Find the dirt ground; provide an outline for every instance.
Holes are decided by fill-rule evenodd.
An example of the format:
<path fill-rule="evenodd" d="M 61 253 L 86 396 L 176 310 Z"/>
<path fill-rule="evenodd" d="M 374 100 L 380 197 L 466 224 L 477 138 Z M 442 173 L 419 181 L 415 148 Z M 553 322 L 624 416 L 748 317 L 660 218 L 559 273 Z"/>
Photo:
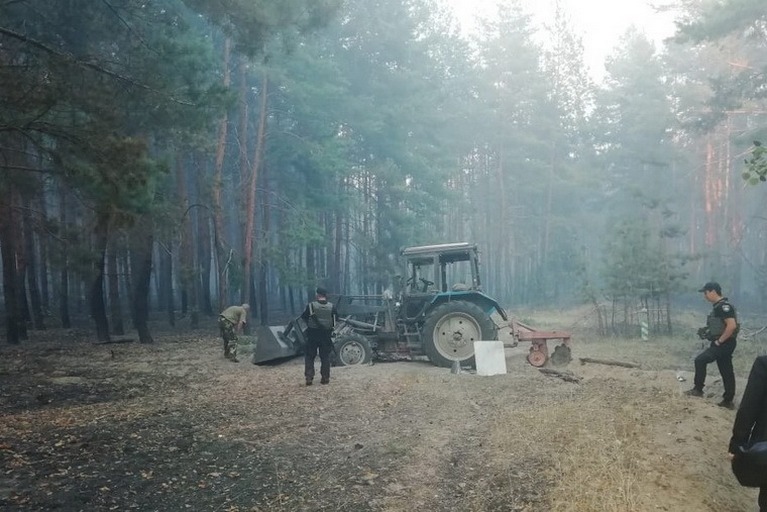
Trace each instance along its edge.
<path fill-rule="evenodd" d="M 131 343 L 98 345 L 85 333 L 54 331 L 35 333 L 22 346 L 0 346 L 0 510 L 124 511 L 496 511 L 755 511 L 756 491 L 737 486 L 724 453 L 735 412 L 715 407 L 721 388 L 713 364 L 709 396 L 697 400 L 680 394 L 691 385 L 689 357 L 678 364 L 643 364 L 639 369 L 579 363 L 577 357 L 610 355 L 609 345 L 573 339 L 575 361 L 568 368 L 577 383 L 545 375 L 525 362 L 526 346 L 506 349 L 508 374 L 486 377 L 466 371 L 458 375 L 423 362 L 399 362 L 333 369 L 331 384 L 304 387 L 301 359 L 270 367 L 225 361 L 215 331 L 157 336 L 154 346 Z M 654 361 L 663 348 L 648 343 L 630 355 Z M 744 379 L 749 368 L 737 368 Z"/>

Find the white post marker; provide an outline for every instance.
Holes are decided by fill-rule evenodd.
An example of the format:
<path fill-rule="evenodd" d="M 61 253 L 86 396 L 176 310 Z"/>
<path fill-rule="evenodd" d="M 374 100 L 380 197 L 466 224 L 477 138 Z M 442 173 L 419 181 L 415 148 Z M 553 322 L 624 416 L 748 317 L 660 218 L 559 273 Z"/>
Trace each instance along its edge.
<path fill-rule="evenodd" d="M 641 339 L 644 341 L 648 341 L 649 337 L 649 313 L 647 308 L 643 308 L 641 313 L 645 316 L 640 322 L 640 327 Z"/>
<path fill-rule="evenodd" d="M 474 345 L 475 359 L 477 371 L 477 375 L 482 375 L 487 376 L 507 373 L 505 353 L 504 346 L 502 341 L 475 341 Z"/>

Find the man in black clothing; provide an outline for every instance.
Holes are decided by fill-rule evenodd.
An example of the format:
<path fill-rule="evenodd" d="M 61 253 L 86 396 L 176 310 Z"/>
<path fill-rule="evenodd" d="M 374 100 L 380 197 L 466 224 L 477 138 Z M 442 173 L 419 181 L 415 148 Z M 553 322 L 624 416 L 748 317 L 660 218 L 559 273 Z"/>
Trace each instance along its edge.
<path fill-rule="evenodd" d="M 328 384 L 330 379 L 330 357 L 333 346 L 331 337 L 337 316 L 336 306 L 327 300 L 327 291 L 319 286 L 316 290 L 316 299 L 308 303 L 301 316 L 307 324 L 307 341 L 305 349 L 305 377 L 307 386 L 312 385 L 315 373 L 314 362 L 318 352 L 321 360 L 320 374 L 321 378 L 320 384 Z"/>
<path fill-rule="evenodd" d="M 715 282 L 708 282 L 699 290 L 713 306 L 711 313 L 707 316 L 707 325 L 699 331 L 699 335 L 711 342 L 709 347 L 696 357 L 695 366 L 694 387 L 685 393 L 691 396 L 703 396 L 703 389 L 706 377 L 706 368 L 709 363 L 716 361 L 724 386 L 723 400 L 716 405 L 734 410 L 735 378 L 732 362 L 732 355 L 736 347 L 736 339 L 739 328 L 735 309 L 722 294 L 721 286 Z"/>
<path fill-rule="evenodd" d="M 732 437 L 729 444 L 729 453 L 731 458 L 736 457 L 740 446 L 749 446 L 756 442 L 767 440 L 767 356 L 759 356 L 754 361 L 734 423 Z M 761 487 L 758 500 L 760 512 L 767 512 L 767 487 Z"/>

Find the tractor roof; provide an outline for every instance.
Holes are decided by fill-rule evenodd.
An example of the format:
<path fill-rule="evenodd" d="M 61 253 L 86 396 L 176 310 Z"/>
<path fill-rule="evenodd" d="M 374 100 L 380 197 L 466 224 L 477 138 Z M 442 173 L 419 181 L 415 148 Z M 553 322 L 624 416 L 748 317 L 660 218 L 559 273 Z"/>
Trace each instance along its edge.
<path fill-rule="evenodd" d="M 455 243 L 450 243 L 410 247 L 401 250 L 401 254 L 408 258 L 416 258 L 420 256 L 435 255 L 435 254 L 444 255 L 450 255 L 454 257 L 448 258 L 453 261 L 458 261 L 471 258 L 469 253 L 476 252 L 477 245 L 465 242 L 457 242 Z"/>

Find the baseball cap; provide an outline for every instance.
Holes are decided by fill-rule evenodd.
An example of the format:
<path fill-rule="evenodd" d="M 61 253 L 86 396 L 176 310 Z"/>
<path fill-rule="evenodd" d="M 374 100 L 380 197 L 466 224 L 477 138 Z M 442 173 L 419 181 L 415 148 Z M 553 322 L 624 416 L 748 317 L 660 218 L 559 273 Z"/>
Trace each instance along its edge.
<path fill-rule="evenodd" d="M 714 291 L 721 295 L 722 292 L 720 284 L 716 282 L 706 282 L 702 288 L 698 290 L 699 292 Z"/>

